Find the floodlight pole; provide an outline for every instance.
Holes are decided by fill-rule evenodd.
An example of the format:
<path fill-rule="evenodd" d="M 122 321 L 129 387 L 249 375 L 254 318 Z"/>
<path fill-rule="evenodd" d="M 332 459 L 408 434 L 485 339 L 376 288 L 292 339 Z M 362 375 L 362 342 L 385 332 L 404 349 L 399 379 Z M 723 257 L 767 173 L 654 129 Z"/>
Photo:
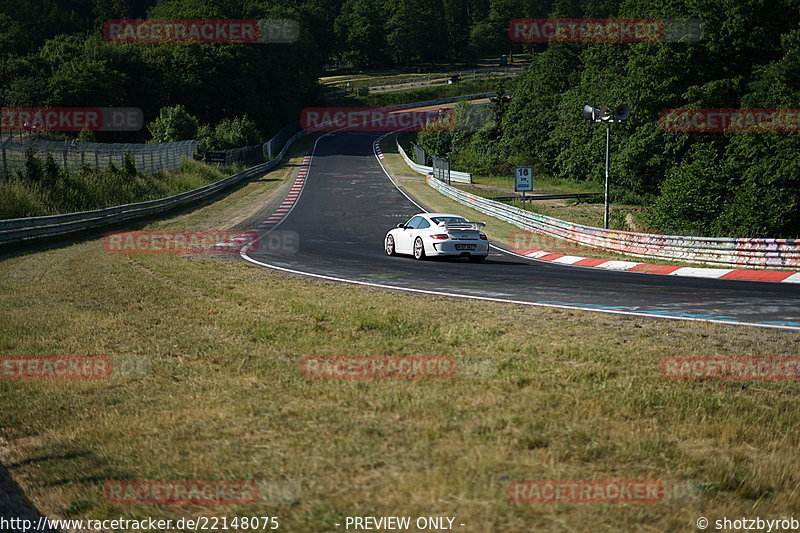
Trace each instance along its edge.
<path fill-rule="evenodd" d="M 595 123 L 605 122 L 606 126 L 606 137 L 604 199 L 604 228 L 609 230 L 610 214 L 610 128 L 612 123 L 625 121 L 630 115 L 630 109 L 625 105 L 620 105 L 614 111 L 607 107 L 599 109 L 587 104 L 582 111 L 583 117 Z"/>

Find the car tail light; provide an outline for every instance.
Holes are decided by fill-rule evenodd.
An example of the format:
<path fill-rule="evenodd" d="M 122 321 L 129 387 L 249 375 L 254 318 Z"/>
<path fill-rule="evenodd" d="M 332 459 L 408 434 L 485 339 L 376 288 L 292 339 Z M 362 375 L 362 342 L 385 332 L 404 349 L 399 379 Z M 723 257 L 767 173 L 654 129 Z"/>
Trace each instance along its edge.
<path fill-rule="evenodd" d="M 446 234 L 432 234 L 430 237 L 433 239 L 443 240 L 448 239 L 449 236 Z"/>
<path fill-rule="evenodd" d="M 483 233 L 480 233 L 479 235 L 481 240 L 487 240 L 487 236 Z"/>

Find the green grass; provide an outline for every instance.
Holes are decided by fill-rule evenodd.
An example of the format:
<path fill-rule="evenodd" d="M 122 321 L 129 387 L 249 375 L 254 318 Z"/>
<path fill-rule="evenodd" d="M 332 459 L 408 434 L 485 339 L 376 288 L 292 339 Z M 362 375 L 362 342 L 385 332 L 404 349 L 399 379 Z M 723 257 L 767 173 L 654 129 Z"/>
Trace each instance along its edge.
<path fill-rule="evenodd" d="M 123 170 L 106 170 L 86 169 L 79 171 L 62 171 L 45 172 L 33 179 L 19 176 L 0 183 L 0 219 L 50 215 L 97 209 L 131 203 L 158 199 L 194 189 L 212 183 L 236 172 L 237 168 L 216 168 L 198 161 L 185 159 L 177 172 L 162 172 L 152 175 L 127 173 Z"/>
<path fill-rule="evenodd" d="M 578 193 L 602 193 L 602 187 L 596 183 L 581 181 L 574 181 L 561 178 L 551 177 L 537 177 L 534 181 L 534 188 L 540 190 L 553 190 Z M 474 184 L 495 187 L 502 187 L 513 193 L 514 181 L 513 176 L 488 175 L 472 174 L 472 180 Z"/>
<path fill-rule="evenodd" d="M 454 515 L 465 531 L 690 531 L 697 516 L 781 515 L 800 506 L 800 474 L 793 468 L 800 439 L 799 383 L 678 382 L 661 379 L 658 359 L 667 356 L 796 356 L 800 335 L 778 331 L 628 317 L 401 294 L 286 275 L 235 261 L 165 255 L 109 255 L 98 239 L 0 260 L 0 352 L 1 356 L 106 355 L 124 369 L 107 380 L 57 382 L 0 380 L 0 457 L 35 505 L 50 516 L 96 518 L 170 518 L 201 516 L 279 516 L 283 532 L 330 532 L 345 515 Z M 624 478 L 687 482 L 698 488 L 685 500 L 633 505 L 544 505 L 511 503 L 506 492 L 511 479 Z M 288 487 L 283 498 L 268 497 L 251 506 L 115 505 L 103 500 L 103 483 L 113 480 L 258 480 Z M 454 379 L 430 381 L 334 381 L 305 379 L 299 365 L 306 355 L 453 356 L 460 371 Z M 290 165 L 251 183 L 216 203 L 156 226 L 160 229 L 184 229 L 231 223 L 256 196 L 261 201 L 291 176 L 302 152 L 294 151 Z"/>

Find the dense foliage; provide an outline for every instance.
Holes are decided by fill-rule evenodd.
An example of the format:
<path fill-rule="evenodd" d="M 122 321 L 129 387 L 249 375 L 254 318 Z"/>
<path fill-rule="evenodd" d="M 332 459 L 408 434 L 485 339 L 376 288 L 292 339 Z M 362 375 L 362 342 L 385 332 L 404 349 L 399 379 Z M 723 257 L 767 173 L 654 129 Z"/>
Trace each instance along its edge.
<path fill-rule="evenodd" d="M 223 120 L 248 115 L 264 138 L 296 119 L 302 106 L 319 105 L 318 79 L 326 62 L 347 61 L 356 68 L 386 66 L 431 60 L 458 61 L 487 52 L 498 54 L 509 50 L 510 43 L 505 37 L 504 5 L 527 3 L 505 0 L 0 0 L 0 105 L 10 107 L 54 106 L 141 107 L 147 123 L 154 121 L 162 108 L 181 105 L 202 124 L 214 129 Z M 134 18 L 169 19 L 290 19 L 300 22 L 300 40 L 291 44 L 124 44 L 107 42 L 102 35 L 105 21 Z M 145 128 L 136 140 L 129 134 L 101 134 L 98 141 L 146 140 L 149 132 Z"/>
<path fill-rule="evenodd" d="M 420 142 L 446 149 L 455 166 L 478 172 L 507 174 L 515 164 L 533 164 L 540 172 L 577 181 L 602 179 L 605 128 L 580 117 L 582 105 L 630 105 L 632 119 L 612 127 L 612 179 L 615 200 L 650 205 L 651 224 L 667 232 L 753 236 L 800 236 L 800 182 L 797 159 L 800 137 L 797 133 L 675 133 L 659 127 L 659 112 L 667 108 L 800 108 L 800 0 L 433 0 L 0 0 L 0 106 L 129 106 L 142 108 L 148 127 L 137 134 L 97 133 L 97 141 L 143 141 L 198 136 L 211 148 L 257 143 L 297 118 L 302 107 L 321 104 L 317 80 L 326 64 L 338 62 L 355 68 L 399 66 L 417 68 L 436 62 L 469 62 L 477 58 L 524 51 L 534 53 L 532 67 L 516 80 L 512 99 L 497 102 L 490 121 L 452 133 L 423 133 Z M 300 41 L 292 44 L 120 44 L 103 40 L 102 25 L 111 18 L 289 18 L 301 23 Z M 705 33 L 700 41 L 629 43 L 512 43 L 506 35 L 510 18 L 560 17 L 700 19 Z"/>
<path fill-rule="evenodd" d="M 419 141 L 429 147 L 449 145 L 448 156 L 467 171 L 509 174 L 511 165 L 531 164 L 545 174 L 575 180 L 602 180 L 603 174 L 606 126 L 583 119 L 579 110 L 587 103 L 595 106 L 628 104 L 634 113 L 629 121 L 611 126 L 612 180 L 616 200 L 648 204 L 652 225 L 666 232 L 742 236 L 800 236 L 800 167 L 796 155 L 800 149 L 800 133 L 765 132 L 670 132 L 659 126 L 659 111 L 671 108 L 800 108 L 800 3 L 796 0 L 685 0 L 670 3 L 637 0 L 578 3 L 565 0 L 555 3 L 551 15 L 598 17 L 700 19 L 705 32 L 698 42 L 598 43 L 550 43 L 543 52 L 536 54 L 530 69 L 517 80 L 513 98 L 496 122 L 468 134 L 424 132 Z"/>
<path fill-rule="evenodd" d="M 327 56 L 326 47 L 331 43 L 324 27 L 333 25 L 333 21 L 317 23 L 315 19 L 327 16 L 327 0 L 314 0 L 300 3 L 291 1 L 167 0 L 0 0 L 0 105 L 11 107 L 51 106 L 138 107 L 143 110 L 146 124 L 155 120 L 162 108 L 181 105 L 202 124 L 215 126 L 225 119 L 248 116 L 263 135 L 269 135 L 297 118 L 299 111 L 317 96 L 317 80 Z M 294 19 L 302 24 L 299 41 L 289 44 L 127 44 L 107 42 L 103 36 L 103 24 L 108 20 L 127 18 L 182 19 Z M 100 141 L 143 141 L 149 138 L 147 129 L 143 129 L 136 140 L 129 134 L 98 134 Z"/>

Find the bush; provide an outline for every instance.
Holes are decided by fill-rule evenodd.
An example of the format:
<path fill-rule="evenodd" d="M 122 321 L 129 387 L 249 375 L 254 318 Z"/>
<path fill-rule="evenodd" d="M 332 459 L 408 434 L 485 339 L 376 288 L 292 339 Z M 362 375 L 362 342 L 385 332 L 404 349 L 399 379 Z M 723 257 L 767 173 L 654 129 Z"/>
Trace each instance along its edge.
<path fill-rule="evenodd" d="M 707 145 L 699 145 L 683 164 L 669 170 L 661 188 L 661 192 L 648 214 L 648 222 L 666 233 L 694 235 L 708 235 L 718 231 L 717 218 L 723 210 L 730 194 L 728 187 L 729 177 L 714 149 Z"/>
<path fill-rule="evenodd" d="M 224 119 L 218 123 L 215 127 L 208 125 L 204 125 L 199 128 L 199 138 L 201 142 L 201 151 L 229 149 L 255 145 L 262 142 L 261 136 L 254 122 L 249 119 L 247 115 L 230 119 Z"/>
<path fill-rule="evenodd" d="M 198 119 L 188 113 L 184 106 L 180 105 L 170 107 L 166 107 L 161 109 L 156 120 L 147 125 L 147 129 L 151 133 L 152 137 L 149 142 L 154 143 L 173 142 L 185 140 L 192 140 L 196 138 L 198 130 Z"/>

